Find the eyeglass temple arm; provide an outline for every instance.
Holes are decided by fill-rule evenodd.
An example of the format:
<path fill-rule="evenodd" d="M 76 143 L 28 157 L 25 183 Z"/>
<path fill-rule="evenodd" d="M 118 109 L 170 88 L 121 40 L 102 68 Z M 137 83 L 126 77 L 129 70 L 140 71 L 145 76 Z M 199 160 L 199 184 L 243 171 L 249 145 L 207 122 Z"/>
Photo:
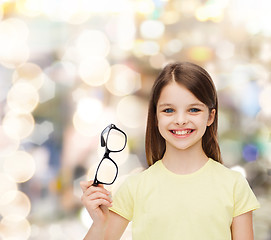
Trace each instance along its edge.
<path fill-rule="evenodd" d="M 111 125 L 109 125 L 102 131 L 101 136 L 101 146 L 104 147 L 105 147 L 106 143 L 104 138 L 104 134 L 109 131 L 109 130 L 111 127 Z"/>

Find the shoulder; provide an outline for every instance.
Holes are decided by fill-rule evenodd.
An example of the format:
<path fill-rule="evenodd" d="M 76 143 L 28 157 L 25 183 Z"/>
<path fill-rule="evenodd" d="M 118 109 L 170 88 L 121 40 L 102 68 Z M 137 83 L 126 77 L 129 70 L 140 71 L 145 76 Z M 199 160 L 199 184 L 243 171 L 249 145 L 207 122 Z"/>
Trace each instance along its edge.
<path fill-rule="evenodd" d="M 231 169 L 220 163 L 216 161 L 211 159 L 211 161 L 210 166 L 211 164 L 210 170 L 211 174 L 216 176 L 223 181 L 230 182 L 233 184 L 237 184 L 235 183 L 242 181 L 240 182 L 246 181 L 245 177 L 239 172 Z"/>

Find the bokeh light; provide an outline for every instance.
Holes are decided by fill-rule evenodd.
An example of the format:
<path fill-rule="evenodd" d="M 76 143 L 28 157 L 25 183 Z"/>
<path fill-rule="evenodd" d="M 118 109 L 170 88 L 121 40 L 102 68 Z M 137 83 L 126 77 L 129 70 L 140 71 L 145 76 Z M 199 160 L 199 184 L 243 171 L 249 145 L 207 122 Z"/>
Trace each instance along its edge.
<path fill-rule="evenodd" d="M 76 42 L 76 49 L 80 59 L 82 59 L 82 60 L 91 58 L 96 57 L 105 57 L 108 55 L 110 48 L 110 44 L 106 36 L 103 32 L 96 30 L 84 30 L 79 36 Z"/>
<path fill-rule="evenodd" d="M 0 223 L 1 237 L 2 235 L 3 239 L 12 240 L 25 240 L 29 239 L 31 232 L 31 227 L 29 222 L 25 219 L 17 216 L 12 215 L 10 216 L 3 217 Z"/>
<path fill-rule="evenodd" d="M 164 25 L 161 21 L 153 20 L 147 20 L 143 22 L 140 27 L 140 31 L 143 38 L 150 39 L 159 39 L 164 33 L 165 28 Z"/>
<path fill-rule="evenodd" d="M 13 74 L 13 82 L 16 83 L 26 83 L 31 84 L 34 88 L 39 89 L 40 89 L 44 82 L 44 77 L 43 73 L 41 69 L 37 64 L 31 63 L 25 63 L 16 68 L 16 69 Z"/>
<path fill-rule="evenodd" d="M 5 217 L 12 216 L 20 217 L 21 218 L 25 218 L 29 215 L 31 208 L 31 204 L 29 199 L 27 195 L 24 193 L 20 191 L 10 191 L 6 193 L 3 198 L 6 199 L 2 202 L 4 203 L 0 205 L 0 214 Z"/>
<path fill-rule="evenodd" d="M 271 98 L 271 85 L 267 85 L 262 91 L 259 98 L 259 103 L 262 109 L 263 113 L 269 116 L 271 115 L 271 104 L 270 106 Z"/>
<path fill-rule="evenodd" d="M 124 65 L 118 64 L 111 66 L 111 74 L 110 78 L 106 84 L 106 87 L 108 91 L 117 96 L 123 96 L 128 95 L 134 92 L 135 92 L 141 88 L 141 81 L 140 74 L 128 67 Z"/>
<path fill-rule="evenodd" d="M 94 98 L 84 98 L 79 101 L 77 108 L 78 117 L 84 121 L 84 122 L 91 123 L 98 121 L 101 116 L 103 112 L 103 107 L 102 103 L 98 100 Z"/>
<path fill-rule="evenodd" d="M 8 199 L 5 196 L 6 194 L 11 192 L 12 193 L 15 195 L 14 193 L 18 192 L 17 191 L 17 184 L 13 178 L 7 174 L 3 173 L 0 173 L 0 179 L 1 183 L 0 188 L 0 206 L 4 206 L 8 203 Z"/>
<path fill-rule="evenodd" d="M 35 172 L 35 162 L 33 158 L 29 153 L 22 151 L 17 151 L 12 154 L 4 158 L 3 167 L 5 172 L 11 176 L 15 181 L 19 183 L 28 181 L 34 174 Z"/>
<path fill-rule="evenodd" d="M 35 121 L 32 115 L 30 114 L 25 114 L 13 112 L 8 112 L 4 117 L 2 125 L 5 132 L 9 137 L 16 139 L 23 139 L 27 137 L 32 133 L 34 129 Z"/>
<path fill-rule="evenodd" d="M 2 126 L 0 126 L 0 158 L 1 158 L 10 154 L 11 154 L 17 150 L 19 146 L 19 140 L 17 139 L 11 138 L 11 137 L 7 135 Z"/>
<path fill-rule="evenodd" d="M 119 119 L 122 123 L 124 125 L 131 128 L 137 128 L 141 126 L 141 125 L 145 123 L 141 121 L 143 120 L 145 115 L 146 117 L 147 109 L 146 104 L 139 98 L 135 96 L 127 96 L 122 99 L 118 104 L 117 109 L 117 115 Z"/>
<path fill-rule="evenodd" d="M 26 42 L 29 32 L 27 25 L 23 21 L 19 19 L 14 18 L 10 18 L 0 22 L 0 63 L 4 65 L 5 67 L 10 68 L 14 68 L 27 61 L 29 57 L 29 49 Z"/>
<path fill-rule="evenodd" d="M 83 81 L 89 85 L 92 86 L 98 86 L 102 85 L 107 82 L 110 76 L 110 65 L 108 61 L 104 58 L 90 58 L 81 62 L 79 66 L 79 74 Z"/>
<path fill-rule="evenodd" d="M 7 103 L 10 109 L 13 111 L 20 113 L 29 113 L 33 111 L 36 107 L 39 101 L 39 95 L 36 89 L 29 84 L 25 83 L 18 83 L 13 85 L 13 86 L 10 90 L 7 97 Z"/>

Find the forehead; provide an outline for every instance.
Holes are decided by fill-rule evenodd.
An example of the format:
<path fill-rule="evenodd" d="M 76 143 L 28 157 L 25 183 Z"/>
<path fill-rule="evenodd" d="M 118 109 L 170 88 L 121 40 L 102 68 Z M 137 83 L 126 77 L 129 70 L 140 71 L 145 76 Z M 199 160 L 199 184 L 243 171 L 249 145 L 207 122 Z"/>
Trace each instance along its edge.
<path fill-rule="evenodd" d="M 185 87 L 182 85 L 175 82 L 172 82 L 165 86 L 162 90 L 160 96 L 158 100 L 158 104 L 188 104 L 186 105 L 195 104 L 203 104 L 196 96 Z"/>

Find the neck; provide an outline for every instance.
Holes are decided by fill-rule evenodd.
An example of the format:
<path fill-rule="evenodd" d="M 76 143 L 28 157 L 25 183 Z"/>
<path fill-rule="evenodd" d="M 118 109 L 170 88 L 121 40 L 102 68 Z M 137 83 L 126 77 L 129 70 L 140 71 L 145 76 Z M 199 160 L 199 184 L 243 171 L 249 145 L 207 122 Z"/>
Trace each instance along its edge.
<path fill-rule="evenodd" d="M 205 164 L 208 160 L 208 159 L 201 146 L 197 149 L 193 148 L 194 149 L 189 149 L 181 150 L 167 146 L 166 151 L 163 157 L 162 161 L 166 168 L 167 168 L 171 171 L 177 174 L 189 174 L 194 172 L 198 170 L 205 165 Z"/>

